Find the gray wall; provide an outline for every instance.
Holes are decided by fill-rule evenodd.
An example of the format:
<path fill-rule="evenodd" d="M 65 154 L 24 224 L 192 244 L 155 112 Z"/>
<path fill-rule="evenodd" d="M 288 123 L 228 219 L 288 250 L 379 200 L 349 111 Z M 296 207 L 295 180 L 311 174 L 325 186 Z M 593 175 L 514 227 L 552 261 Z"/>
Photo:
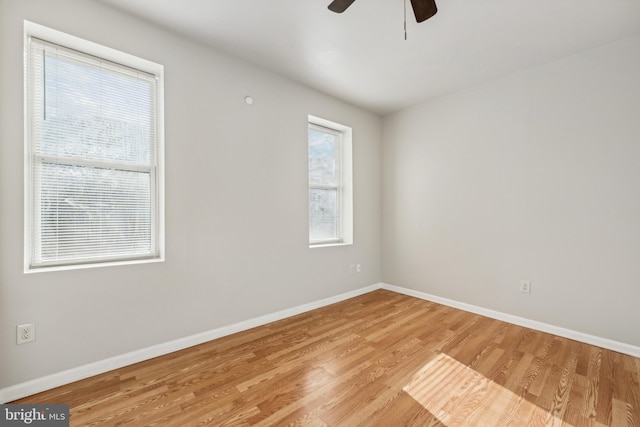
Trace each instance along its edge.
<path fill-rule="evenodd" d="M 381 153 L 382 121 L 380 117 L 163 30 L 95 2 L 76 0 L 0 0 L 0 388 L 157 344 L 358 289 L 380 282 L 381 214 Z M 23 275 L 23 19 L 28 20 L 163 64 L 165 68 L 166 114 L 166 263 L 158 263 Z M 355 242 L 353 246 L 309 249 L 307 225 L 307 165 L 306 126 L 308 113 L 353 127 Z M 15 345 L 15 324 L 36 322 L 37 342 L 19 346 Z M 349 263 L 362 263 L 363 273 L 349 274 Z M 244 104 L 246 94 L 255 98 L 254 106 Z"/>
<path fill-rule="evenodd" d="M 408 109 L 384 118 L 383 185 L 383 282 L 635 345 L 640 345 L 640 181 L 640 35 L 629 38 L 463 92 Z M 521 279 L 532 280 L 532 294 L 519 293 Z"/>

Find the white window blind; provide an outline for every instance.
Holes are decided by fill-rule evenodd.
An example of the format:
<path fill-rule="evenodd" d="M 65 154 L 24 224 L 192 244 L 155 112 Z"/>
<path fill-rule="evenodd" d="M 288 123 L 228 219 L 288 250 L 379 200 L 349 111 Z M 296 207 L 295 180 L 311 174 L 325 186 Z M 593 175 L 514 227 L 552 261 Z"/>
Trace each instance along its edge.
<path fill-rule="evenodd" d="M 310 123 L 308 128 L 309 178 L 309 238 L 310 244 L 342 243 L 342 177 L 341 156 L 342 132 Z"/>
<path fill-rule="evenodd" d="M 28 42 L 29 64 L 27 86 L 29 131 L 28 144 L 30 194 L 29 231 L 29 268 L 157 258 L 160 254 L 159 235 L 160 231 L 158 145 L 158 79 L 155 75 L 29 36 Z"/>

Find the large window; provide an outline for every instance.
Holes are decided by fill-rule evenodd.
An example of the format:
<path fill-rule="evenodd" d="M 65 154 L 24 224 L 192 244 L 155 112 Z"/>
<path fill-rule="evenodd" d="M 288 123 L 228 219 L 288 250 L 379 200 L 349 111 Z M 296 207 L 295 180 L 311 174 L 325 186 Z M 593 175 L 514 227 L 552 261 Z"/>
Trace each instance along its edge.
<path fill-rule="evenodd" d="M 113 263 L 163 260 L 162 84 L 162 66 L 30 23 L 25 23 L 27 57 L 26 76 L 26 166 L 25 271 L 33 271 L 56 267 L 84 266 Z"/>
<path fill-rule="evenodd" d="M 308 128 L 309 206 L 309 238 L 310 246 L 345 244 L 352 243 L 351 150 L 351 132 L 350 128 L 310 116 Z"/>

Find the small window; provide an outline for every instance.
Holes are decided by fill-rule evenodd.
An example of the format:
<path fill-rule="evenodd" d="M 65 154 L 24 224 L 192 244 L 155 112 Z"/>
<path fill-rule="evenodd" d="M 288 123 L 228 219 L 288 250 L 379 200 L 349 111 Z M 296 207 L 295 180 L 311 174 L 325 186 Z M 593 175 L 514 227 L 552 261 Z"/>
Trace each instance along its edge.
<path fill-rule="evenodd" d="M 162 66 L 30 23 L 25 23 L 27 39 L 26 95 L 27 121 L 26 150 L 25 271 L 131 262 L 163 260 L 162 75 Z"/>
<path fill-rule="evenodd" d="M 351 132 L 350 128 L 310 116 L 308 128 L 309 228 L 309 240 L 310 246 L 345 244 L 352 244 L 351 150 Z"/>

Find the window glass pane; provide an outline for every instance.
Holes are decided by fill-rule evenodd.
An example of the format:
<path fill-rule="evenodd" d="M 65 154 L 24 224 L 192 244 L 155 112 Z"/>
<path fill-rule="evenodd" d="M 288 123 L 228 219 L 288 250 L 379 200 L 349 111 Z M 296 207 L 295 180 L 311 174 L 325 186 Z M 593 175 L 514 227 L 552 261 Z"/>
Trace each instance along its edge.
<path fill-rule="evenodd" d="M 40 173 L 39 179 L 41 196 L 37 213 L 40 218 L 41 262 L 70 259 L 81 259 L 95 257 L 114 257 L 136 255 L 140 256 L 149 255 L 151 251 L 150 174 L 147 173 L 43 163 L 39 169 Z"/>
<path fill-rule="evenodd" d="M 326 132 L 311 128 L 309 128 L 309 133 L 308 137 L 309 143 L 309 183 L 317 185 L 330 185 L 334 186 L 338 185 L 339 176 L 338 165 L 337 163 L 339 146 L 338 136 L 332 133 Z"/>
<path fill-rule="evenodd" d="M 73 60 L 46 52 L 42 72 L 44 84 L 41 138 L 37 141 L 40 145 L 39 150 L 44 155 L 75 157 L 94 160 L 136 164 L 151 165 L 153 157 L 152 131 L 154 114 L 153 103 L 154 82 L 147 79 L 140 79 L 91 64 Z"/>
<path fill-rule="evenodd" d="M 309 237 L 311 241 L 315 240 L 332 239 L 338 238 L 338 189 L 309 189 L 309 216 L 310 220 L 309 231 Z"/>

